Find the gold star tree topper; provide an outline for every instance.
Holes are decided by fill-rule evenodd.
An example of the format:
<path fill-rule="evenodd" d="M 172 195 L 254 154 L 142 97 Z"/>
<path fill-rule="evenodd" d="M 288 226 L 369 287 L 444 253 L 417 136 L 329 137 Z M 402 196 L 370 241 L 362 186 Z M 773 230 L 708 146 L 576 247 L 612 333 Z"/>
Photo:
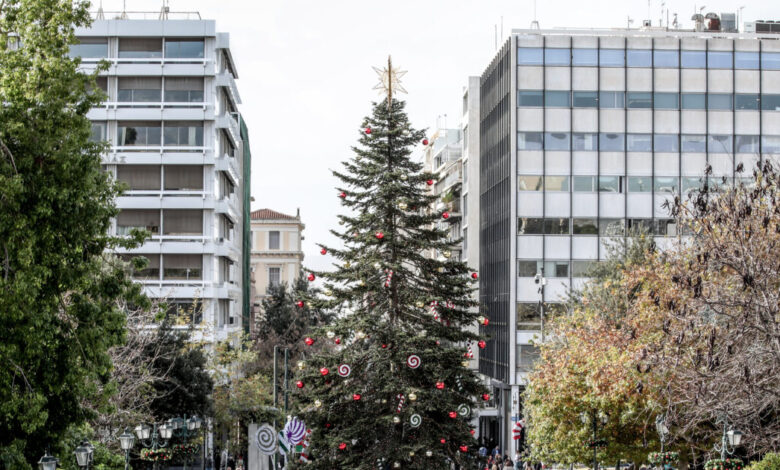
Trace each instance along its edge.
<path fill-rule="evenodd" d="M 374 87 L 375 90 L 379 90 L 380 94 L 387 94 L 387 99 L 388 109 L 390 108 L 394 92 L 408 93 L 401 84 L 401 79 L 407 72 L 395 67 L 393 67 L 391 58 L 389 55 L 387 65 L 385 68 L 381 69 L 377 67 L 372 67 L 380 78 L 380 82 Z"/>

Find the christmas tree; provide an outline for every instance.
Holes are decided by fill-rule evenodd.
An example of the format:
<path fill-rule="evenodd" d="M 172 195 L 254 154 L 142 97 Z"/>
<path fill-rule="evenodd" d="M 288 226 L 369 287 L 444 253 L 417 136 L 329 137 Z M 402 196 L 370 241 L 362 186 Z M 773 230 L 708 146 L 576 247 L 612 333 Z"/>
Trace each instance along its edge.
<path fill-rule="evenodd" d="M 409 159 L 415 146 L 427 144 L 423 132 L 412 128 L 404 111 L 405 103 L 392 98 L 393 91 L 399 91 L 397 70 L 390 64 L 382 73 L 387 99 L 374 104 L 372 116 L 365 118 L 353 158 L 344 163 L 344 171 L 333 172 L 343 184 L 336 191 L 349 213 L 338 216 L 340 228 L 331 232 L 343 241 L 343 248 L 336 249 L 322 245 L 322 254 L 331 253 L 338 261 L 333 272 L 309 272 L 309 282 L 322 277 L 325 297 L 301 299 L 324 309 L 346 312 L 305 340 L 307 345 L 323 342 L 329 346 L 308 358 L 296 378 L 295 398 L 299 408 L 298 415 L 312 432 L 307 441 L 308 468 L 335 469 L 403 468 L 412 469 L 448 468 L 449 461 L 469 465 L 476 457 L 474 430 L 469 426 L 476 406 L 489 398 L 474 372 L 467 367 L 472 347 L 485 344 L 467 327 L 477 325 L 479 314 L 471 296 L 477 275 L 450 255 L 456 241 L 448 240 L 445 231 L 435 225 L 450 214 L 431 209 L 436 199 L 429 190 L 437 175 L 423 172 L 422 165 Z"/>

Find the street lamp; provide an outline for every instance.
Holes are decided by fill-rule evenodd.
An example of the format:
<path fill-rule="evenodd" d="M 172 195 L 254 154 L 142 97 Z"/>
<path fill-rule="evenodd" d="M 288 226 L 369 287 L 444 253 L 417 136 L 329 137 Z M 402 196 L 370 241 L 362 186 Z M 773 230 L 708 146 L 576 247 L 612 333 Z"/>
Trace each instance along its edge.
<path fill-rule="evenodd" d="M 601 411 L 596 411 L 594 410 L 589 413 L 581 413 L 580 416 L 583 424 L 588 424 L 589 420 L 592 427 L 592 439 L 591 443 L 593 450 L 593 470 L 598 470 L 597 449 L 601 443 L 597 441 L 598 428 L 598 424 L 601 423 L 603 427 L 608 422 L 608 416 Z"/>
<path fill-rule="evenodd" d="M 125 470 L 127 470 L 129 463 L 129 451 L 133 448 L 135 441 L 135 436 L 130 432 L 128 428 L 125 428 L 124 432 L 118 436 L 120 443 L 121 449 L 125 451 Z"/>
<path fill-rule="evenodd" d="M 151 427 L 145 424 L 138 424 L 134 429 L 135 433 L 139 440 L 149 440 L 152 429 Z"/>
<path fill-rule="evenodd" d="M 39 467 L 39 470 L 56 470 L 58 459 L 57 459 L 49 454 L 49 450 L 47 449 L 44 456 L 40 459 L 38 463 Z"/>
<path fill-rule="evenodd" d="M 656 418 L 655 426 L 660 439 L 661 445 L 661 453 L 664 454 L 665 439 L 669 432 L 669 430 L 665 423 L 665 415 L 661 415 Z"/>
<path fill-rule="evenodd" d="M 89 466 L 93 459 L 94 447 L 87 441 L 82 441 L 82 443 L 75 449 L 74 453 L 76 457 L 77 464 L 80 468 L 84 468 L 89 469 Z"/>
<path fill-rule="evenodd" d="M 716 445 L 714 446 L 715 450 L 721 453 L 721 460 L 725 460 L 726 454 L 733 455 L 736 447 L 740 445 L 743 434 L 741 431 L 734 429 L 730 429 L 727 416 L 723 415 L 715 422 L 722 424 L 723 428 L 721 443 L 720 447 Z"/>

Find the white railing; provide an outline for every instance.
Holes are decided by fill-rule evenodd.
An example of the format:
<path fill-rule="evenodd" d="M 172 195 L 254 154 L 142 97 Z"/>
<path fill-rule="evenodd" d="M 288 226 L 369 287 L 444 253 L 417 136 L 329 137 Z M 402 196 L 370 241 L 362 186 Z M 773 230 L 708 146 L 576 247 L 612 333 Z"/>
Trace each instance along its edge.
<path fill-rule="evenodd" d="M 98 20 L 163 20 L 167 19 L 186 20 L 201 20 L 200 12 L 195 11 L 165 11 L 161 10 L 153 11 L 105 11 L 101 9 L 90 12 L 93 19 Z"/>
<path fill-rule="evenodd" d="M 201 146 L 178 146 L 164 145 L 166 146 L 158 145 L 151 146 L 137 145 L 133 145 L 129 146 L 112 146 L 110 151 L 114 153 L 121 152 L 150 152 L 154 153 L 177 152 L 201 153 L 205 154 L 209 147 Z"/>
<path fill-rule="evenodd" d="M 200 64 L 205 65 L 213 62 L 209 59 L 203 58 L 170 58 L 158 57 L 136 58 L 104 57 L 106 58 L 93 58 L 81 57 L 81 64 L 96 64 L 102 61 L 107 61 L 110 65 L 127 64 L 151 64 L 156 65 L 171 64 Z"/>
<path fill-rule="evenodd" d="M 208 193 L 202 190 L 128 190 L 121 194 L 120 197 L 148 197 L 152 196 L 157 197 L 187 197 L 198 196 L 205 199 Z"/>
<path fill-rule="evenodd" d="M 207 109 L 210 103 L 204 102 L 137 102 L 115 101 L 116 102 L 106 101 L 101 104 L 100 108 L 110 109 L 133 108 L 157 108 L 161 109 L 168 108 L 194 108 Z"/>

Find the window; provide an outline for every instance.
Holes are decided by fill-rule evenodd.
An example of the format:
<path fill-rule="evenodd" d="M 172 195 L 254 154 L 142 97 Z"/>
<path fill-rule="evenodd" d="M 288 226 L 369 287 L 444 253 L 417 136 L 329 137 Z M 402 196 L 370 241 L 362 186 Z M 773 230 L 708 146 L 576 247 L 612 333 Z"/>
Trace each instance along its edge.
<path fill-rule="evenodd" d="M 657 219 L 653 221 L 653 234 L 657 236 L 675 236 L 677 233 L 676 227 L 676 223 L 674 219 Z"/>
<path fill-rule="evenodd" d="M 761 109 L 764 110 L 775 111 L 780 110 L 780 95 L 776 94 L 762 94 L 761 99 Z"/>
<path fill-rule="evenodd" d="M 576 192 L 595 192 L 595 176 L 573 176 L 573 190 Z"/>
<path fill-rule="evenodd" d="M 281 281 L 281 268 L 277 267 L 268 267 L 269 286 L 276 287 L 280 285 Z"/>
<path fill-rule="evenodd" d="M 517 353 L 517 358 L 516 362 L 518 370 L 524 372 L 528 372 L 532 371 L 536 363 L 540 357 L 540 351 L 538 346 L 532 345 L 518 344 L 516 349 Z"/>
<path fill-rule="evenodd" d="M 682 109 L 698 109 L 702 110 L 705 109 L 706 99 L 706 95 L 703 93 L 682 93 Z"/>
<path fill-rule="evenodd" d="M 218 299 L 217 304 L 217 326 L 221 327 L 229 323 L 232 323 L 232 319 L 230 315 L 230 299 Z"/>
<path fill-rule="evenodd" d="M 278 231 L 269 231 L 269 250 L 279 250 L 280 248 L 280 232 Z"/>
<path fill-rule="evenodd" d="M 732 153 L 732 135 L 708 135 L 708 153 Z"/>
<path fill-rule="evenodd" d="M 627 151 L 642 152 L 652 152 L 652 134 L 627 134 L 626 139 L 627 137 L 626 144 Z"/>
<path fill-rule="evenodd" d="M 690 51 L 683 50 L 681 53 L 681 68 L 706 68 L 706 56 L 704 51 Z"/>
<path fill-rule="evenodd" d="M 679 93 L 663 93 L 659 92 L 654 94 L 654 107 L 657 109 L 679 109 Z"/>
<path fill-rule="evenodd" d="M 573 235 L 598 235 L 598 228 L 597 219 L 593 218 L 576 218 L 572 220 L 573 228 Z"/>
<path fill-rule="evenodd" d="M 166 301 L 167 307 L 167 315 L 175 317 L 189 319 L 193 325 L 197 325 L 201 323 L 203 318 L 203 302 L 195 299 L 170 299 Z"/>
<path fill-rule="evenodd" d="M 622 236 L 624 233 L 624 219 L 613 219 L 603 218 L 599 220 L 599 235 L 605 237 L 618 236 Z"/>
<path fill-rule="evenodd" d="M 533 260 L 518 260 L 518 265 L 517 269 L 518 273 L 518 277 L 534 277 L 537 273 L 537 261 Z"/>
<path fill-rule="evenodd" d="M 654 189 L 656 193 L 672 193 L 678 191 L 678 177 L 660 177 L 656 176 L 654 179 Z"/>
<path fill-rule="evenodd" d="M 621 91 L 600 91 L 599 94 L 599 104 L 600 108 L 625 108 L 625 93 Z"/>
<path fill-rule="evenodd" d="M 568 216 L 567 218 L 556 218 L 544 219 L 544 233 L 550 235 L 567 235 L 570 233 L 569 224 L 569 220 Z"/>
<path fill-rule="evenodd" d="M 598 265 L 598 261 L 594 260 L 572 260 L 572 277 L 590 277 L 591 273 Z"/>
<path fill-rule="evenodd" d="M 736 135 L 735 138 L 735 151 L 738 153 L 752 153 L 757 154 L 759 151 L 759 135 Z"/>
<path fill-rule="evenodd" d="M 107 38 L 78 38 L 79 42 L 80 43 L 71 45 L 69 49 L 69 57 L 73 58 L 77 57 L 86 58 L 108 58 L 108 45 Z"/>
<path fill-rule="evenodd" d="M 163 209 L 163 235 L 179 236 L 203 235 L 203 211 L 200 209 Z"/>
<path fill-rule="evenodd" d="M 219 199 L 225 199 L 231 196 L 234 192 L 234 186 L 232 182 L 225 171 L 220 171 L 218 176 L 219 190 Z"/>
<path fill-rule="evenodd" d="M 625 51 L 622 49 L 601 49 L 599 56 L 599 63 L 601 67 L 624 67 L 624 61 Z"/>
<path fill-rule="evenodd" d="M 620 133 L 600 133 L 599 138 L 599 147 L 601 151 L 624 151 L 624 134 Z"/>
<path fill-rule="evenodd" d="M 761 52 L 761 69 L 766 70 L 780 70 L 780 53 L 772 52 Z"/>
<path fill-rule="evenodd" d="M 518 302 L 516 311 L 517 317 L 517 330 L 538 330 L 541 323 L 541 310 L 539 302 Z"/>
<path fill-rule="evenodd" d="M 223 214 L 219 214 L 217 222 L 218 226 L 218 235 L 221 239 L 226 240 L 232 240 L 233 238 L 234 224 Z"/>
<path fill-rule="evenodd" d="M 569 133 L 546 132 L 544 146 L 545 150 L 569 150 Z"/>
<path fill-rule="evenodd" d="M 572 65 L 577 66 L 596 66 L 598 63 L 598 51 L 595 49 L 572 49 Z"/>
<path fill-rule="evenodd" d="M 780 136 L 766 136 L 762 136 L 762 149 L 763 153 L 780 154 Z"/>
<path fill-rule="evenodd" d="M 654 134 L 654 152 L 679 152 L 679 140 L 677 134 Z"/>
<path fill-rule="evenodd" d="M 204 58 L 204 40 L 198 40 L 184 39 L 177 40 L 165 39 L 165 58 Z"/>
<path fill-rule="evenodd" d="M 161 102 L 161 79 L 153 77 L 118 77 L 118 88 L 117 101 L 122 102 Z"/>
<path fill-rule="evenodd" d="M 573 91 L 573 107 L 594 107 L 594 108 L 598 106 L 598 92 L 594 91 Z"/>
<path fill-rule="evenodd" d="M 603 192 L 622 193 L 623 176 L 599 176 L 598 179 L 599 192 Z"/>
<path fill-rule="evenodd" d="M 518 191 L 540 191 L 543 189 L 542 178 L 541 176 L 524 176 L 520 175 L 522 176 L 518 176 Z"/>
<path fill-rule="evenodd" d="M 163 280 L 197 280 L 202 278 L 203 257 L 199 254 L 163 254 Z"/>
<path fill-rule="evenodd" d="M 681 137 L 681 146 L 682 152 L 695 153 L 702 153 L 706 152 L 706 135 L 683 134 Z"/>
<path fill-rule="evenodd" d="M 153 235 L 159 235 L 160 219 L 160 210 L 154 210 L 124 209 L 119 212 L 116 219 L 117 231 L 117 235 L 128 235 L 132 229 L 144 230 L 148 231 Z"/>
<path fill-rule="evenodd" d="M 572 136 L 572 149 L 579 151 L 598 151 L 598 134 L 594 133 L 574 133 Z"/>
<path fill-rule="evenodd" d="M 162 42 L 161 38 L 120 38 L 119 43 L 119 58 L 162 58 Z"/>
<path fill-rule="evenodd" d="M 129 190 L 160 190 L 160 171 L 161 167 L 158 165 L 117 165 L 117 180 L 126 184 Z"/>
<path fill-rule="evenodd" d="M 701 187 L 702 183 L 702 179 L 697 177 L 682 177 L 682 193 L 686 194 L 690 191 L 698 191 Z"/>
<path fill-rule="evenodd" d="M 161 126 L 159 122 L 148 122 L 144 121 L 122 122 L 118 122 L 118 142 L 120 146 L 160 146 L 161 142 Z"/>
<path fill-rule="evenodd" d="M 648 233 L 648 234 L 652 232 L 652 219 L 627 219 L 628 226 L 628 230 L 632 232 L 631 235 L 637 235 L 643 233 Z"/>
<path fill-rule="evenodd" d="M 203 165 L 165 165 L 164 190 L 199 191 L 204 189 Z"/>
<path fill-rule="evenodd" d="M 549 107 L 570 107 L 570 97 L 571 93 L 568 91 L 545 91 L 545 105 Z"/>
<path fill-rule="evenodd" d="M 562 49 L 548 48 L 544 50 L 545 54 L 545 65 L 550 66 L 566 66 L 570 65 L 570 58 L 571 54 L 570 49 Z"/>
<path fill-rule="evenodd" d="M 708 110 L 732 110 L 732 94 L 718 93 L 710 93 L 708 96 Z"/>
<path fill-rule="evenodd" d="M 203 146 L 203 122 L 181 121 L 167 121 L 164 126 L 164 145 L 171 146 Z"/>
<path fill-rule="evenodd" d="M 627 108 L 652 108 L 652 92 L 627 92 Z"/>
<path fill-rule="evenodd" d="M 160 271 L 160 255 L 156 254 L 146 254 L 142 255 L 121 255 L 124 261 L 130 262 L 135 258 L 142 258 L 146 260 L 147 265 L 143 268 L 134 272 L 132 277 L 136 279 L 159 279 Z"/>
<path fill-rule="evenodd" d="M 628 192 L 633 193 L 644 193 L 651 192 L 651 184 L 652 178 L 649 176 L 629 176 L 628 179 Z"/>
<path fill-rule="evenodd" d="M 543 53 L 541 48 L 518 48 L 518 65 L 542 65 L 543 61 Z"/>
<path fill-rule="evenodd" d="M 735 109 L 740 110 L 755 110 L 759 109 L 759 94 L 735 94 Z"/>
<path fill-rule="evenodd" d="M 544 178 L 544 187 L 546 191 L 561 191 L 565 192 L 569 191 L 569 176 L 548 176 Z"/>
<path fill-rule="evenodd" d="M 544 219 L 540 218 L 518 218 L 518 235 L 530 234 L 535 235 L 539 235 L 543 234 Z"/>
<path fill-rule="evenodd" d="M 195 102 L 202 102 L 204 99 L 203 89 L 204 85 L 203 79 L 199 77 L 165 77 L 165 102 L 180 102 L 184 103 Z"/>
<path fill-rule="evenodd" d="M 652 58 L 650 50 L 642 49 L 628 49 L 626 52 L 626 57 L 627 67 L 652 67 Z"/>
<path fill-rule="evenodd" d="M 714 69 L 732 69 L 732 52 L 728 51 L 708 51 L 708 67 Z"/>
<path fill-rule="evenodd" d="M 679 56 L 677 50 L 654 50 L 654 67 L 671 67 L 675 68 L 678 67 L 679 61 Z"/>
<path fill-rule="evenodd" d="M 543 91 L 527 91 L 518 91 L 518 106 L 523 107 L 540 107 L 544 105 L 543 98 Z"/>
<path fill-rule="evenodd" d="M 91 134 L 89 140 L 92 142 L 102 142 L 107 140 L 107 123 L 104 121 L 92 121 L 91 126 Z"/>
<path fill-rule="evenodd" d="M 545 277 L 556 278 L 563 278 L 569 276 L 569 261 L 546 261 L 544 264 L 544 273 Z"/>
<path fill-rule="evenodd" d="M 759 52 L 739 52 L 735 52 L 734 68 L 739 69 L 759 69 Z"/>
<path fill-rule="evenodd" d="M 518 150 L 541 150 L 543 147 L 543 132 L 518 132 L 518 137 L 517 144 Z"/>

